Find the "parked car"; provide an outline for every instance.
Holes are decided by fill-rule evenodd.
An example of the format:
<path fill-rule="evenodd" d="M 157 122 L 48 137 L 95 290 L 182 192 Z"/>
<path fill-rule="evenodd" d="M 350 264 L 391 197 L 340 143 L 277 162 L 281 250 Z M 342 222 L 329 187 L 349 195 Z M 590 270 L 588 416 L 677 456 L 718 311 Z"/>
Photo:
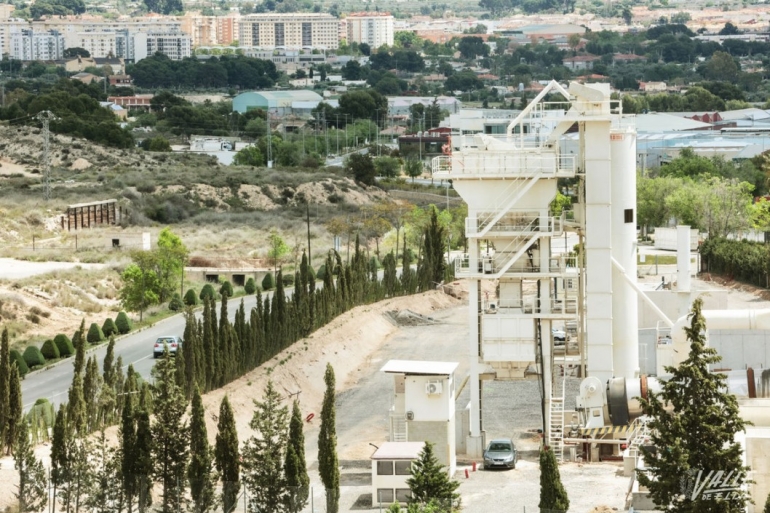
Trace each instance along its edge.
<path fill-rule="evenodd" d="M 176 355 L 177 350 L 181 348 L 182 342 L 181 338 L 177 336 L 162 336 L 157 339 L 154 344 L 153 353 L 154 358 L 157 358 L 163 355 L 164 350 L 164 346 L 167 345 L 168 349 L 170 355 Z"/>
<path fill-rule="evenodd" d="M 561 329 L 553 328 L 552 333 L 554 341 L 554 345 L 558 346 L 563 345 L 569 340 L 569 335 L 565 331 Z"/>
<path fill-rule="evenodd" d="M 514 444 L 511 439 L 495 439 L 490 442 L 483 454 L 484 462 L 484 469 L 501 468 L 506 468 L 515 469 L 518 457 L 518 454 Z"/>

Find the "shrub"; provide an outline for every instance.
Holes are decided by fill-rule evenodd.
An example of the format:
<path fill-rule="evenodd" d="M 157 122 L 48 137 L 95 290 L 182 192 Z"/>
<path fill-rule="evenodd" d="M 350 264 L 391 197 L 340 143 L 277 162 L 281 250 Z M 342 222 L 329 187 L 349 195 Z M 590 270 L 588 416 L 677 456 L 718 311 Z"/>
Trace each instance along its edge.
<path fill-rule="evenodd" d="M 216 299 L 216 293 L 212 285 L 207 283 L 203 287 L 201 291 L 199 296 L 201 300 L 212 299 Z"/>
<path fill-rule="evenodd" d="M 184 308 L 184 304 L 179 294 L 178 293 L 174 293 L 170 302 L 168 306 L 170 311 L 179 311 Z"/>
<path fill-rule="evenodd" d="M 70 339 L 64 334 L 59 334 L 54 337 L 54 342 L 57 347 L 59 353 L 61 358 L 67 357 L 73 355 L 75 351 L 72 343 Z"/>
<path fill-rule="evenodd" d="M 316 273 L 312 266 L 310 265 L 308 265 L 308 271 L 310 279 L 310 281 L 316 281 L 317 279 Z"/>
<path fill-rule="evenodd" d="M 9 352 L 12 365 L 15 362 L 18 368 L 20 376 L 25 376 L 29 372 L 29 368 L 22 355 L 18 350 L 13 349 Z"/>
<path fill-rule="evenodd" d="M 44 343 L 41 349 L 42 354 L 46 360 L 54 360 L 60 358 L 60 352 L 57 346 L 52 339 L 47 339 Z"/>
<path fill-rule="evenodd" d="M 250 277 L 246 282 L 244 286 L 244 289 L 247 294 L 255 294 L 257 289 L 256 284 L 254 279 Z"/>
<path fill-rule="evenodd" d="M 198 303 L 198 297 L 194 289 L 190 288 L 185 294 L 184 299 L 184 304 L 188 306 L 196 306 Z"/>
<path fill-rule="evenodd" d="M 228 297 L 232 297 L 234 294 L 233 288 L 231 283 L 227 280 L 225 280 L 222 284 L 221 288 L 220 288 L 219 292 L 222 296 L 226 295 Z"/>
<path fill-rule="evenodd" d="M 127 315 L 124 311 L 120 311 L 115 320 L 116 328 L 117 326 L 119 334 L 124 334 L 129 333 L 132 329 L 132 325 Z"/>
<path fill-rule="evenodd" d="M 319 280 L 324 280 L 326 272 L 325 264 L 322 264 L 319 268 L 316 274 L 316 279 Z"/>
<path fill-rule="evenodd" d="M 284 287 L 288 287 L 293 285 L 294 283 L 294 275 L 292 274 L 284 274 L 286 275 L 282 275 L 282 280 Z"/>
<path fill-rule="evenodd" d="M 29 368 L 31 369 L 45 364 L 45 359 L 39 348 L 36 346 L 30 346 L 25 349 L 23 356 L 23 359 Z"/>
<path fill-rule="evenodd" d="M 370 270 L 376 270 L 381 268 L 382 267 L 380 262 L 379 261 L 376 256 L 371 256 L 369 264 Z"/>
<path fill-rule="evenodd" d="M 103 336 L 108 337 L 118 334 L 118 329 L 113 319 L 108 317 L 104 322 L 102 328 Z"/>
<path fill-rule="evenodd" d="M 274 278 L 272 273 L 268 272 L 265 276 L 262 281 L 262 289 L 265 290 L 270 290 L 275 287 L 275 283 Z"/>
<path fill-rule="evenodd" d="M 97 323 L 92 323 L 89 328 L 86 339 L 88 343 L 92 344 L 96 344 L 104 340 L 105 338 L 104 334 L 101 329 Z"/>

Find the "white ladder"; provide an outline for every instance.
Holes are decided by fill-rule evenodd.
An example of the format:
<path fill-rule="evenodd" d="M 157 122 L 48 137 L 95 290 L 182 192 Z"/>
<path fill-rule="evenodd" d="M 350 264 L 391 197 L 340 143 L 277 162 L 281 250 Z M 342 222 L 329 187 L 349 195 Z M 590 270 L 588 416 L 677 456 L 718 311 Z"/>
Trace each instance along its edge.
<path fill-rule="evenodd" d="M 563 441 L 564 435 L 565 377 L 562 373 L 561 377 L 554 375 L 553 382 L 553 387 L 550 400 L 549 423 L 549 436 L 548 443 L 556 458 L 557 462 L 562 463 L 564 460 L 564 445 Z M 554 374 L 560 372 L 557 365 L 553 365 Z"/>
<path fill-rule="evenodd" d="M 639 447 L 649 441 L 651 431 L 648 425 L 648 419 L 642 417 L 637 419 L 638 427 L 634 432 L 634 436 L 629 445 L 629 454 L 637 455 L 639 451 Z"/>

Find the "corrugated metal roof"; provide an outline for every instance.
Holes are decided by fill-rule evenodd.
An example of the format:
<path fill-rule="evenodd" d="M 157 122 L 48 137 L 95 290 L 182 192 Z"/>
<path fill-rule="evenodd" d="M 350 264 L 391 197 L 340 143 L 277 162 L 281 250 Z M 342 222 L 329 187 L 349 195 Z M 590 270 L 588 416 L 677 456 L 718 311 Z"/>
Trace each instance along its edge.
<path fill-rule="evenodd" d="M 638 133 L 651 132 L 665 132 L 691 130 L 701 129 L 713 126 L 703 122 L 664 113 L 649 113 L 647 114 L 640 114 L 636 116 L 636 127 Z"/>

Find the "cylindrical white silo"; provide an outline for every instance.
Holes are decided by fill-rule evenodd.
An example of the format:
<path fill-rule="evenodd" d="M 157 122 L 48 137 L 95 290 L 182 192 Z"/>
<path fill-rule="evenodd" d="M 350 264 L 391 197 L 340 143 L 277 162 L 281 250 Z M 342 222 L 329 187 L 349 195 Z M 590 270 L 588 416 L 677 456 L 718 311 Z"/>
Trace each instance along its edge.
<path fill-rule="evenodd" d="M 637 278 L 636 233 L 636 132 L 632 129 L 624 129 L 619 131 L 612 131 L 610 137 L 611 161 L 611 179 L 612 203 L 611 210 L 612 256 L 626 272 L 627 276 L 633 280 Z M 613 369 L 615 377 L 632 378 L 639 375 L 638 322 L 637 293 L 613 266 L 612 310 L 613 360 Z"/>

